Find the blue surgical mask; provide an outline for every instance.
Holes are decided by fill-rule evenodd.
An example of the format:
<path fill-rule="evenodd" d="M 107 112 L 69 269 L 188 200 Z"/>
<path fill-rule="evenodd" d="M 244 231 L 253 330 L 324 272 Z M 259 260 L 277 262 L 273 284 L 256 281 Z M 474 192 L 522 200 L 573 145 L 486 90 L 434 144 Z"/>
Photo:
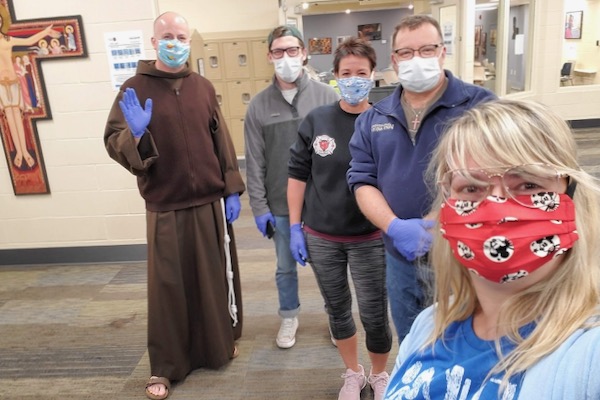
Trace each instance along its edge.
<path fill-rule="evenodd" d="M 183 43 L 178 40 L 174 39 L 172 40 L 159 40 L 158 47 L 158 58 L 167 66 L 171 68 L 177 68 L 183 65 L 189 59 L 190 48 L 189 44 Z"/>
<path fill-rule="evenodd" d="M 356 76 L 345 78 L 337 78 L 337 85 L 340 91 L 342 99 L 347 103 L 351 105 L 357 105 L 368 97 L 369 93 L 373 86 L 373 79 Z"/>

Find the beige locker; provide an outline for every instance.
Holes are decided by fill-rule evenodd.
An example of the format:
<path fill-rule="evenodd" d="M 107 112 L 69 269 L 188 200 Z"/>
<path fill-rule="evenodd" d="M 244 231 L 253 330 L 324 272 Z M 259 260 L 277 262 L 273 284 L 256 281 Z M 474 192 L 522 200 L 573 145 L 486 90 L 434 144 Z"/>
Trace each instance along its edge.
<path fill-rule="evenodd" d="M 269 62 L 267 57 L 269 49 L 267 39 L 263 40 L 252 40 L 251 42 L 252 59 L 253 73 L 253 77 L 258 78 L 267 78 L 272 77 L 274 72 L 273 65 Z"/>
<path fill-rule="evenodd" d="M 227 97 L 225 86 L 222 82 L 211 82 L 213 85 L 215 89 L 217 100 L 224 116 L 228 116 L 229 114 L 228 104 L 227 99 L 226 101 Z"/>
<path fill-rule="evenodd" d="M 219 80 L 224 78 L 223 71 L 223 60 L 221 52 L 220 44 L 217 42 L 206 42 L 204 45 L 204 55 L 203 64 L 204 76 L 211 81 L 215 80 Z"/>
<path fill-rule="evenodd" d="M 270 79 L 257 79 L 253 80 L 254 90 L 254 94 L 257 94 L 263 90 L 267 87 L 272 84 L 272 78 L 268 78 Z"/>
<path fill-rule="evenodd" d="M 244 41 L 227 41 L 222 43 L 223 54 L 225 62 L 224 64 L 225 78 L 228 79 L 239 79 L 250 78 L 251 75 L 250 70 L 250 63 L 248 49 L 248 42 Z"/>
<path fill-rule="evenodd" d="M 228 127 L 230 131 L 230 135 L 231 135 L 235 150 L 237 156 L 243 156 L 245 151 L 244 146 L 244 118 L 231 118 L 228 123 Z"/>
<path fill-rule="evenodd" d="M 244 117 L 249 103 L 253 95 L 253 86 L 251 81 L 246 80 L 244 81 L 231 81 L 226 83 L 227 91 L 227 99 L 229 114 L 232 117 Z"/>

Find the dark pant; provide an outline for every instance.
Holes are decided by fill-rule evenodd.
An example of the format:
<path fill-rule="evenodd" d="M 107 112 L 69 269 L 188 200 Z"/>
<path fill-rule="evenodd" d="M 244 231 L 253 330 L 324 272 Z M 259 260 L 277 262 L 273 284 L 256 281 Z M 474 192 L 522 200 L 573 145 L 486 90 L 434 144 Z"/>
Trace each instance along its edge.
<path fill-rule="evenodd" d="M 335 339 L 346 339 L 351 337 L 357 332 L 352 313 L 352 297 L 348 277 L 348 270 L 350 271 L 355 290 L 360 318 L 366 333 L 366 345 L 369 352 L 381 354 L 389 352 L 392 344 L 392 337 L 388 319 L 387 304 L 387 296 L 385 284 L 385 253 L 382 240 L 374 240 L 362 242 L 343 243 L 326 240 L 307 233 L 307 245 L 312 267 L 314 272 L 329 315 L 329 320 L 332 334 Z"/>
<path fill-rule="evenodd" d="M 409 331 L 412 324 L 418 313 L 431 303 L 430 299 L 429 290 L 430 286 L 433 281 L 430 266 L 423 260 L 418 259 L 413 262 L 409 261 L 404 258 L 399 258 L 386 251 L 387 273 L 387 287 L 392 317 L 400 343 Z"/>

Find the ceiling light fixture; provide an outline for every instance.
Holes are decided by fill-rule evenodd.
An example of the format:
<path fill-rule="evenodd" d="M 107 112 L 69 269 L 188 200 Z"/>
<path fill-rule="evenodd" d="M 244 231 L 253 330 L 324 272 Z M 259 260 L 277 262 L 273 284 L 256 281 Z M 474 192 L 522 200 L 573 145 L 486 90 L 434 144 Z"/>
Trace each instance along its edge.
<path fill-rule="evenodd" d="M 302 8 L 305 10 L 309 8 L 309 3 L 307 2 L 303 2 L 302 4 Z"/>
<path fill-rule="evenodd" d="M 409 4 L 408 9 L 412 10 L 414 8 L 412 0 Z"/>
<path fill-rule="evenodd" d="M 345 12 L 346 14 L 350 14 L 351 12 L 351 10 L 350 9 L 346 9 Z"/>

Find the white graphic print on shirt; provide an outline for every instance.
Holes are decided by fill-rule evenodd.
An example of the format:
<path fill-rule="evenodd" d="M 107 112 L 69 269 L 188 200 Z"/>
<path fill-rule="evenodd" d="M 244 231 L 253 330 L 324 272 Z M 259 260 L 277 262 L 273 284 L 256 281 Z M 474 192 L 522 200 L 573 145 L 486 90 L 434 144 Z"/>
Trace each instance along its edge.
<path fill-rule="evenodd" d="M 320 135 L 315 138 L 313 144 L 313 148 L 316 154 L 320 155 L 322 157 L 329 156 L 327 155 L 332 155 L 336 147 L 336 143 L 334 139 L 327 135 Z"/>
<path fill-rule="evenodd" d="M 386 399 L 391 400 L 412 400 L 419 399 L 432 400 L 430 393 L 430 385 L 436 373 L 434 366 L 421 371 L 423 365 L 419 360 L 409 368 L 405 372 L 397 386 L 388 388 Z M 470 395 L 471 385 L 471 380 L 467 378 L 463 383 L 464 373 L 464 368 L 458 364 L 449 369 L 445 369 L 446 383 L 446 391 L 444 400 L 480 400 L 483 391 L 489 385 L 494 385 L 494 390 L 498 390 L 501 380 L 493 378 L 476 391 Z M 502 392 L 501 400 L 514 400 L 516 391 L 516 385 L 510 383 L 507 388 Z"/>

